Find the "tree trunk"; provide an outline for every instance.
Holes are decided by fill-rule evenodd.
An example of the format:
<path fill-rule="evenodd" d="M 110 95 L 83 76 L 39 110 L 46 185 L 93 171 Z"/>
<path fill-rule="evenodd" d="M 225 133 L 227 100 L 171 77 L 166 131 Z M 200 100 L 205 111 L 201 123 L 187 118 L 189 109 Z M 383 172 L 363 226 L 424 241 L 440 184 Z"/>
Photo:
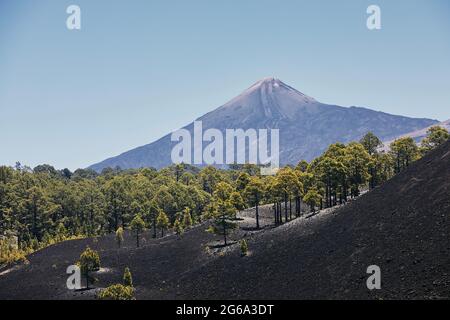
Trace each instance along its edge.
<path fill-rule="evenodd" d="M 138 248 L 139 246 L 139 234 L 137 231 L 136 236 L 136 242 Z"/>
<path fill-rule="evenodd" d="M 257 199 L 256 204 L 256 228 L 258 229 L 260 228 L 259 221 L 259 208 L 258 203 L 259 205 L 258 201 L 259 202 Z"/>
<path fill-rule="evenodd" d="M 278 220 L 276 207 L 275 202 L 273 206 L 274 218 L 274 222 L 276 226 L 278 224 Z"/>
<path fill-rule="evenodd" d="M 284 205 L 285 219 L 286 223 L 288 220 L 287 204 L 287 194 L 285 191 L 284 196 Z"/>
<path fill-rule="evenodd" d="M 226 230 L 226 222 L 224 218 L 224 216 L 222 221 L 223 223 L 223 229 L 224 241 L 226 247 L 227 245 Z"/>
<path fill-rule="evenodd" d="M 289 219 L 292 220 L 292 202 L 290 196 L 289 199 Z"/>
<path fill-rule="evenodd" d="M 279 221 L 280 224 L 284 223 L 283 222 L 282 211 L 282 207 L 281 202 L 279 202 L 277 203 L 278 207 Z"/>

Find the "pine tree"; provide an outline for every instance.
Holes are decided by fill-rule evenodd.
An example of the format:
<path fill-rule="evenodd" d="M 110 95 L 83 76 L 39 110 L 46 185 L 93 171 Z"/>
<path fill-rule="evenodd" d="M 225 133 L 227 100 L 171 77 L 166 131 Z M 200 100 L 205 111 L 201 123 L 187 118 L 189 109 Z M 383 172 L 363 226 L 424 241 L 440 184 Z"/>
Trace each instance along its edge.
<path fill-rule="evenodd" d="M 193 225 L 193 222 L 191 214 L 191 209 L 190 211 L 189 207 L 185 207 L 185 209 L 183 211 L 183 222 L 182 224 L 184 228 L 188 228 Z"/>
<path fill-rule="evenodd" d="M 134 231 L 134 232 L 136 236 L 136 244 L 138 248 L 140 245 L 140 235 L 145 229 L 145 223 L 142 219 L 140 215 L 136 215 L 131 222 L 130 227 L 131 230 Z"/>
<path fill-rule="evenodd" d="M 394 160 L 395 173 L 398 173 L 407 168 L 411 163 L 419 158 L 419 151 L 417 146 L 414 140 L 410 137 L 406 137 L 404 138 L 400 138 L 396 140 L 390 144 L 390 149 L 391 147 L 390 153 Z"/>
<path fill-rule="evenodd" d="M 134 300 L 134 289 L 130 286 L 125 286 L 121 284 L 114 284 L 100 291 L 99 295 L 98 293 L 98 298 L 102 300 Z"/>
<path fill-rule="evenodd" d="M 244 256 L 246 256 L 248 253 L 248 244 L 246 240 L 244 239 L 243 238 L 240 242 L 241 255 Z"/>
<path fill-rule="evenodd" d="M 244 196 L 249 204 L 255 206 L 255 210 L 256 228 L 258 229 L 260 228 L 259 217 L 259 206 L 260 202 L 264 195 L 264 186 L 260 178 L 258 177 L 252 177 L 247 184 L 244 190 Z"/>
<path fill-rule="evenodd" d="M 158 215 L 161 209 L 159 208 L 156 200 L 154 199 L 152 199 L 149 204 L 147 219 L 148 223 L 152 226 L 153 232 L 153 238 L 155 238 L 158 236 L 156 235 L 157 219 Z"/>
<path fill-rule="evenodd" d="M 126 267 L 124 271 L 123 280 L 123 284 L 126 286 L 133 287 L 133 282 L 131 273 L 128 267 Z"/>
<path fill-rule="evenodd" d="M 424 138 L 421 143 L 422 150 L 422 154 L 428 152 L 433 149 L 450 139 L 450 135 L 448 131 L 444 128 L 439 126 L 433 126 L 427 130 L 427 137 Z"/>
<path fill-rule="evenodd" d="M 314 188 L 308 191 L 304 197 L 304 201 L 309 205 L 312 212 L 316 212 L 315 211 L 316 206 L 320 203 L 321 199 L 321 197 L 317 190 Z"/>
<path fill-rule="evenodd" d="M 360 142 L 368 153 L 370 155 L 377 153 L 378 148 L 382 146 L 383 144 L 381 140 L 375 135 L 371 132 L 369 132 L 362 138 L 361 138 Z"/>
<path fill-rule="evenodd" d="M 116 231 L 115 238 L 116 236 L 116 242 L 118 246 L 118 248 L 121 248 L 121 246 L 123 242 L 124 239 L 123 234 L 124 232 L 122 227 L 119 227 Z"/>
<path fill-rule="evenodd" d="M 380 139 L 371 132 L 368 132 L 360 141 L 360 142 L 368 153 L 370 157 L 369 169 L 370 179 L 369 184 L 369 188 L 372 189 L 376 186 L 377 180 L 377 171 L 378 150 L 383 144 Z"/>
<path fill-rule="evenodd" d="M 161 233 L 161 237 L 165 236 L 164 235 L 164 231 L 169 227 L 169 220 L 167 216 L 164 211 L 160 210 L 157 219 L 157 225 L 159 229 L 160 227 Z"/>
<path fill-rule="evenodd" d="M 90 272 L 97 271 L 100 269 L 100 260 L 99 256 L 97 252 L 87 247 L 85 251 L 80 255 L 79 265 L 81 270 L 81 272 L 84 276 L 86 280 L 86 288 L 89 289 L 89 285 L 90 281 L 94 281 L 97 279 L 90 277 Z"/>
<path fill-rule="evenodd" d="M 232 230 L 237 227 L 236 223 L 231 221 L 235 219 L 236 209 L 232 204 L 230 200 L 217 200 L 217 206 L 212 207 L 213 211 L 211 213 L 213 217 L 213 223 L 207 230 L 207 231 L 218 235 L 223 236 L 225 247 L 227 244 L 227 238 Z"/>
<path fill-rule="evenodd" d="M 56 237 L 58 241 L 62 241 L 66 239 L 67 235 L 67 230 L 62 222 L 60 222 L 57 227 L 56 230 Z"/>
<path fill-rule="evenodd" d="M 176 219 L 174 223 L 173 227 L 176 233 L 180 238 L 183 233 L 184 231 L 183 223 L 179 220 L 181 219 Z"/>
<path fill-rule="evenodd" d="M 236 191 L 233 191 L 230 196 L 230 200 L 234 207 L 239 211 L 245 209 L 246 206 L 244 201 L 240 193 Z"/>

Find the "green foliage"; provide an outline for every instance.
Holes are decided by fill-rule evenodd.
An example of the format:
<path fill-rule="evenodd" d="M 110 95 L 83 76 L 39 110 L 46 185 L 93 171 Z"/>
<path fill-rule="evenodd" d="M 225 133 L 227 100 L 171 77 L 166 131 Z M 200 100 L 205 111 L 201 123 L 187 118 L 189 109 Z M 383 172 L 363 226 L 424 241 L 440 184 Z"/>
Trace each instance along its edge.
<path fill-rule="evenodd" d="M 239 191 L 243 191 L 247 186 L 250 181 L 251 178 L 249 174 L 245 172 L 241 172 L 236 180 L 236 190 Z"/>
<path fill-rule="evenodd" d="M 135 233 L 136 237 L 137 247 L 139 247 L 139 239 L 140 235 L 145 229 L 145 223 L 139 214 L 137 214 L 133 219 L 130 224 L 130 229 Z"/>
<path fill-rule="evenodd" d="M 223 180 L 223 178 L 219 170 L 211 166 L 208 166 L 203 169 L 202 170 L 199 175 L 200 180 L 200 184 L 204 191 L 209 193 L 212 194 L 216 188 L 216 184 Z"/>
<path fill-rule="evenodd" d="M 427 132 L 427 137 L 424 138 L 421 143 L 422 150 L 420 150 L 424 153 L 428 152 L 433 149 L 450 139 L 450 135 L 448 131 L 444 128 L 439 126 L 434 126 L 430 128 L 429 128 Z"/>
<path fill-rule="evenodd" d="M 184 227 L 182 221 L 181 223 L 180 219 L 176 219 L 174 223 L 173 227 L 177 235 L 180 236 L 182 235 L 184 231 Z"/>
<path fill-rule="evenodd" d="M 130 286 L 126 286 L 121 284 L 117 284 L 110 286 L 100 291 L 99 295 L 98 293 L 98 298 L 102 300 L 134 300 L 134 288 Z"/>
<path fill-rule="evenodd" d="M 261 178 L 257 177 L 252 177 L 247 184 L 244 190 L 243 191 L 244 196 L 250 206 L 254 206 L 259 204 L 259 202 L 263 199 L 265 191 L 265 188 Z"/>
<path fill-rule="evenodd" d="M 246 240 L 244 239 L 243 238 L 240 242 L 241 255 L 244 256 L 246 256 L 248 253 L 248 244 Z"/>
<path fill-rule="evenodd" d="M 370 155 L 364 148 L 361 144 L 352 142 L 348 145 L 346 149 L 347 156 L 346 159 L 346 163 L 348 176 L 352 194 L 354 196 L 358 196 L 360 191 L 359 190 L 359 186 L 364 184 L 368 181 L 369 177 L 368 169 L 368 165 L 370 161 Z"/>
<path fill-rule="evenodd" d="M 260 176 L 258 166 L 248 164 L 242 165 L 230 165 L 230 170 L 220 170 L 211 166 L 200 169 L 184 164 L 174 165 L 157 171 L 151 168 L 124 170 L 117 168 L 106 168 L 101 174 L 89 169 L 79 169 L 72 173 L 69 169 L 58 170 L 47 164 L 40 165 L 32 169 L 17 163 L 14 167 L 0 166 L 0 236 L 11 234 L 17 235 L 18 248 L 3 248 L 0 254 L 0 263 L 15 261 L 34 251 L 64 240 L 100 236 L 133 226 L 137 240 L 145 227 L 151 228 L 155 237 L 157 228 L 161 229 L 161 236 L 177 219 L 176 214 L 181 213 L 180 222 L 186 228 L 205 219 L 212 219 L 213 231 L 226 237 L 233 228 L 233 221 L 237 210 L 255 206 L 257 212 L 259 205 L 274 203 L 276 219 L 280 221 L 283 204 L 285 217 L 291 214 L 291 204 L 299 215 L 301 199 L 314 207 L 330 206 L 347 201 L 348 197 L 357 196 L 363 188 L 376 187 L 408 166 L 426 152 L 447 140 L 449 136 L 445 129 L 433 127 L 419 149 L 411 138 L 399 139 L 391 145 L 391 151 L 387 153 L 379 152 L 380 140 L 371 133 L 366 134 L 359 143 L 333 144 L 319 157 L 310 162 L 300 161 L 295 168 L 287 167 L 281 168 L 275 176 Z M 120 246 L 122 241 L 116 232 L 116 240 Z M 141 217 L 139 223 L 133 222 L 136 216 Z M 258 211 L 255 216 L 259 227 Z"/>
<path fill-rule="evenodd" d="M 133 287 L 133 282 L 131 273 L 128 267 L 126 267 L 124 271 L 123 279 L 123 283 L 124 285 L 129 287 Z"/>
<path fill-rule="evenodd" d="M 94 282 L 96 279 L 90 276 L 90 272 L 97 271 L 100 269 L 100 259 L 98 253 L 90 248 L 91 247 L 87 247 L 85 251 L 80 255 L 79 266 L 82 274 L 85 276 L 86 280 L 86 287 L 89 288 L 89 284 L 90 282 Z"/>
<path fill-rule="evenodd" d="M 123 237 L 124 232 L 122 227 L 119 227 L 116 231 L 115 235 L 117 246 L 118 244 L 118 248 L 120 248 L 124 240 L 124 235 Z"/>
<path fill-rule="evenodd" d="M 56 230 L 56 234 L 58 238 L 58 240 L 62 241 L 63 240 L 67 237 L 67 230 L 62 222 L 60 222 L 57 227 Z"/>
<path fill-rule="evenodd" d="M 224 244 L 227 245 L 227 237 L 230 233 L 237 225 L 231 220 L 234 220 L 236 216 L 236 209 L 231 200 L 231 196 L 233 192 L 233 188 L 229 183 L 221 182 L 217 184 L 214 194 L 213 200 L 209 208 L 210 212 L 210 216 L 213 220 L 212 225 L 206 231 L 219 235 L 223 236 L 224 240 Z"/>
<path fill-rule="evenodd" d="M 313 212 L 315 211 L 315 207 L 319 204 L 322 198 L 318 191 L 317 190 L 313 188 L 314 189 L 310 189 L 306 194 L 304 198 L 305 203 L 307 203 L 310 207 Z"/>
<path fill-rule="evenodd" d="M 233 191 L 233 188 L 229 183 L 225 182 L 219 182 L 216 186 L 216 188 L 213 194 L 214 200 L 223 201 L 230 200 L 231 195 Z"/>
<path fill-rule="evenodd" d="M 243 191 L 243 195 L 247 202 L 251 206 L 255 206 L 256 212 L 255 216 L 256 220 L 256 228 L 260 228 L 259 221 L 259 208 L 258 208 L 260 203 L 263 199 L 266 191 L 263 183 L 260 177 L 254 176 L 249 179 Z"/>
<path fill-rule="evenodd" d="M 10 240 L 6 238 L 0 238 L 0 267 L 4 264 L 10 264 L 18 262 L 27 262 L 26 255 L 28 252 L 19 249 L 13 245 L 12 244 Z"/>
<path fill-rule="evenodd" d="M 377 153 L 378 148 L 379 148 L 383 145 L 381 140 L 371 132 L 368 132 L 360 141 L 360 143 L 368 153 L 370 155 Z"/>
<path fill-rule="evenodd" d="M 301 172 L 306 172 L 306 171 L 308 167 L 308 162 L 305 160 L 301 160 L 297 165 L 295 169 Z"/>
<path fill-rule="evenodd" d="M 191 214 L 191 209 L 190 211 L 189 207 L 185 207 L 185 209 L 183 211 L 183 221 L 182 226 L 185 228 L 187 228 L 193 225 L 193 222 Z"/>
<path fill-rule="evenodd" d="M 233 191 L 230 195 L 230 201 L 235 208 L 235 209 L 239 211 L 245 209 L 246 207 L 245 201 L 243 199 L 240 193 L 236 191 Z"/>
<path fill-rule="evenodd" d="M 145 223 L 141 217 L 140 215 L 136 215 L 133 219 L 130 224 L 130 229 L 135 232 L 138 233 L 139 233 L 145 230 Z"/>
<path fill-rule="evenodd" d="M 391 143 L 390 148 L 391 148 L 390 153 L 394 161 L 395 172 L 398 173 L 407 168 L 412 162 L 416 160 L 420 157 L 419 150 L 416 144 L 413 139 L 408 137 L 398 139 Z"/>
<path fill-rule="evenodd" d="M 167 216 L 164 211 L 160 210 L 159 214 L 157 218 L 156 223 L 158 227 L 161 231 L 161 236 L 164 236 L 164 231 L 169 227 L 170 223 L 169 224 L 169 219 Z"/>

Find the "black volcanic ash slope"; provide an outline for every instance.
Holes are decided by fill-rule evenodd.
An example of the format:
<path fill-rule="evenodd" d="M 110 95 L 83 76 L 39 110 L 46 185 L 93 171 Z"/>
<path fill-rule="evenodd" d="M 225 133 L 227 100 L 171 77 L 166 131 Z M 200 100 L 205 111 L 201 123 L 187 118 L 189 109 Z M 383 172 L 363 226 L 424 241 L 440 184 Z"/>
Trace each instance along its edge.
<path fill-rule="evenodd" d="M 248 243 L 253 255 L 243 258 L 239 257 L 239 253 L 221 258 L 181 277 L 170 292 L 179 291 L 175 298 L 201 298 L 308 299 L 315 298 L 338 299 L 398 299 L 449 299 L 450 294 L 450 141 L 422 159 L 384 185 L 331 214 L 313 217 L 309 222 L 300 219 L 261 235 Z M 374 264 L 381 268 L 382 290 L 369 291 L 366 286 L 366 267 Z"/>

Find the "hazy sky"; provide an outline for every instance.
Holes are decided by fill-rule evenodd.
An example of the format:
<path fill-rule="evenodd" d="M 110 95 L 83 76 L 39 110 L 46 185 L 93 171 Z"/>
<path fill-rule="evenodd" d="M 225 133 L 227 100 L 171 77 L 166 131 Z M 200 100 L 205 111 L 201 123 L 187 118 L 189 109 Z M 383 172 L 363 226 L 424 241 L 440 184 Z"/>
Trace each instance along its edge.
<path fill-rule="evenodd" d="M 263 77 L 273 76 L 322 102 L 346 106 L 357 105 L 396 114 L 442 120 L 450 118 L 450 0 L 367 1 L 363 0 L 324 1 L 242 0 L 123 1 L 77 0 L 68 1 L 0 0 L 0 164 L 12 165 L 17 161 L 32 166 L 42 163 L 48 163 L 58 168 L 84 167 L 137 146 L 149 143 L 223 104 Z M 366 28 L 366 9 L 371 3 L 381 6 L 382 30 L 370 31 Z M 70 31 L 66 28 L 67 8 L 71 3 L 81 7 L 81 30 Z"/>

